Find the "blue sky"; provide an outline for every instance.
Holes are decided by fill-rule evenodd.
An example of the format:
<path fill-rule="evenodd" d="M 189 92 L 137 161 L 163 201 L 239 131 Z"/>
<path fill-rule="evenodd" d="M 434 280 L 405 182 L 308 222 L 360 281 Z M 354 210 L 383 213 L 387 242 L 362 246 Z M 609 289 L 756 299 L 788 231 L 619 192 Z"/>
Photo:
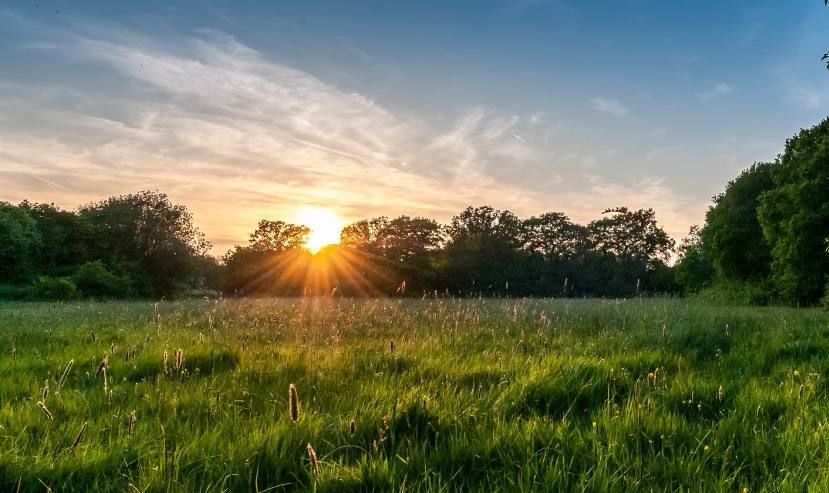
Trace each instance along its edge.
<path fill-rule="evenodd" d="M 755 161 L 772 159 L 782 150 L 786 137 L 825 118 L 829 109 L 829 74 L 819 60 L 829 43 L 829 12 L 820 0 L 778 1 L 529 0 L 384 2 L 327 1 L 323 2 L 98 2 L 73 0 L 0 3 L 0 200 L 16 202 L 25 198 L 71 207 L 103 196 L 157 188 L 193 209 L 197 222 L 220 251 L 244 240 L 259 218 L 294 220 L 310 207 L 328 207 L 346 221 L 378 215 L 425 215 L 445 221 L 466 205 L 490 204 L 525 216 L 559 210 L 583 222 L 612 206 L 653 207 L 667 230 L 677 238 L 702 219 L 707 204 L 739 170 Z"/>

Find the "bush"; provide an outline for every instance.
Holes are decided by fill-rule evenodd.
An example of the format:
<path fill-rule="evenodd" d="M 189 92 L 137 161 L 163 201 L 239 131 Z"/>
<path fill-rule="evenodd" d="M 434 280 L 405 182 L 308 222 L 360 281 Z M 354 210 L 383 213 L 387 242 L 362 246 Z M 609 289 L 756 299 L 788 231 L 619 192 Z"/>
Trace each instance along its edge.
<path fill-rule="evenodd" d="M 45 300 L 52 301 L 76 299 L 79 294 L 76 286 L 70 278 L 60 277 L 41 276 L 28 289 L 26 295 L 26 299 L 33 300 Z"/>
<path fill-rule="evenodd" d="M 72 277 L 73 282 L 77 287 L 85 296 L 98 297 L 122 297 L 128 294 L 129 289 L 129 285 L 128 281 L 108 271 L 101 261 L 94 261 L 81 265 L 75 272 Z"/>
<path fill-rule="evenodd" d="M 751 306 L 764 306 L 773 303 L 773 290 L 768 281 L 741 282 L 735 281 L 718 280 L 711 287 L 705 288 L 692 296 L 705 301 L 721 303 Z"/>
<path fill-rule="evenodd" d="M 20 300 L 24 298 L 27 292 L 27 288 L 23 286 L 10 284 L 0 284 L 0 300 Z"/>

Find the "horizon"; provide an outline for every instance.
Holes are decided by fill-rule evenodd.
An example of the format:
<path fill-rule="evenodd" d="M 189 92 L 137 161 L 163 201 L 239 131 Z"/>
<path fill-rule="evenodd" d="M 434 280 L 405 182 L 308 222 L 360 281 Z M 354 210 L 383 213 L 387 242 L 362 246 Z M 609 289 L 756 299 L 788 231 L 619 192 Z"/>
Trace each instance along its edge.
<path fill-rule="evenodd" d="M 323 210 L 343 224 L 377 216 L 424 216 L 445 223 L 466 206 L 486 204 L 527 217 L 552 210 L 585 224 L 609 207 L 653 208 L 661 225 L 677 241 L 703 219 L 711 198 L 731 179 L 754 162 L 773 160 L 797 131 L 822 120 L 829 106 L 825 67 L 819 62 L 827 20 L 821 3 L 734 2 L 724 5 L 626 0 L 598 6 L 599 2 L 507 0 L 491 2 L 370 6 L 336 2 L 262 7 L 246 2 L 179 3 L 172 7 L 154 1 L 140 6 L 100 5 L 96 2 L 36 2 L 0 8 L 0 63 L 11 68 L 0 75 L 0 177 L 5 184 L 0 200 L 48 202 L 69 209 L 108 196 L 158 189 L 189 208 L 218 256 L 246 239 L 261 218 L 300 223 L 309 212 Z"/>

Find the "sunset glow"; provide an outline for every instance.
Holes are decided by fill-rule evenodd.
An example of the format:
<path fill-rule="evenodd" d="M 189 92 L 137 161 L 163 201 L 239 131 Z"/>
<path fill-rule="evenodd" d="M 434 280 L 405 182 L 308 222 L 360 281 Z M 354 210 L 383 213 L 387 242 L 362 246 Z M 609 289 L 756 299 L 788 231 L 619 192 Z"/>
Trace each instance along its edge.
<path fill-rule="evenodd" d="M 341 230 L 344 226 L 344 221 L 329 209 L 317 207 L 302 210 L 298 215 L 297 222 L 310 228 L 311 231 L 305 246 L 312 252 L 316 253 L 322 248 L 329 245 L 339 243 Z"/>

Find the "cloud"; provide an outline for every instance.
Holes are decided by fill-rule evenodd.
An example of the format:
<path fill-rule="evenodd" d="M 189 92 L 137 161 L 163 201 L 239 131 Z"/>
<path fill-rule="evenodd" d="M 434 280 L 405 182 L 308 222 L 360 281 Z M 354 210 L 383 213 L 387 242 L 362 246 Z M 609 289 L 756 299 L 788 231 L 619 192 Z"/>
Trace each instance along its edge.
<path fill-rule="evenodd" d="M 725 83 L 720 83 L 705 91 L 698 93 L 697 96 L 700 101 L 705 102 L 709 101 L 720 96 L 731 94 L 734 90 L 731 86 Z"/>
<path fill-rule="evenodd" d="M 681 145 L 671 145 L 649 150 L 645 156 L 645 161 L 652 161 L 657 158 L 663 155 L 675 153 L 686 148 Z"/>
<path fill-rule="evenodd" d="M 591 107 L 595 110 L 606 113 L 618 118 L 624 117 L 629 113 L 629 109 L 617 100 L 600 97 L 595 97 L 590 100 Z"/>
<path fill-rule="evenodd" d="M 501 115 L 481 105 L 460 111 L 442 129 L 424 120 L 399 115 L 363 94 L 341 89 L 306 72 L 271 60 L 223 32 L 203 31 L 165 43 L 130 32 L 87 26 L 38 42 L 38 55 L 69 59 L 118 81 L 107 83 L 108 91 L 82 85 L 23 84 L 0 81 L 0 179 L 4 200 L 32 199 L 72 206 L 109 195 L 158 188 L 192 209 L 201 228 L 217 243 L 216 253 L 244 240 L 259 218 L 292 219 L 302 207 L 328 205 L 348 220 L 383 214 L 418 214 L 444 220 L 467 205 L 487 203 L 525 215 L 562 209 L 582 221 L 593 217 L 606 206 L 642 203 L 641 197 L 655 198 L 649 205 L 658 209 L 683 207 L 683 202 L 657 178 L 610 184 L 600 177 L 586 181 L 549 142 L 549 133 L 561 130 L 544 124 L 543 115 Z M 622 117 L 628 110 L 613 100 L 595 98 L 594 108 Z M 575 153 L 573 161 L 587 164 L 614 156 Z M 681 211 L 672 211 L 665 217 L 682 218 Z M 685 232 L 687 224 L 667 229 Z"/>

